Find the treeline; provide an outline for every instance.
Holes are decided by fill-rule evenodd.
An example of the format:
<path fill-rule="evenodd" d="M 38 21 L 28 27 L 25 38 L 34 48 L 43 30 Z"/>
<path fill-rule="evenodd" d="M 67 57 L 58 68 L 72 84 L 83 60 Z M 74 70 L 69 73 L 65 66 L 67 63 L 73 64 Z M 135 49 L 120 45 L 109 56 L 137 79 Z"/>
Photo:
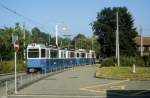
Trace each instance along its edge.
<path fill-rule="evenodd" d="M 26 50 L 27 45 L 30 43 L 41 43 L 45 44 L 48 43 L 54 45 L 55 45 L 55 37 L 52 36 L 47 33 L 49 32 L 45 32 L 41 31 L 38 27 L 31 28 L 33 29 L 30 31 L 26 29 L 24 29 L 18 22 L 17 24 L 16 22 L 15 27 L 6 27 L 0 28 L 0 60 L 12 60 L 14 57 L 14 49 L 12 43 L 12 33 L 18 35 L 18 38 L 20 47 L 18 53 L 18 57 L 21 61 L 23 58 L 23 51 L 25 47 Z M 82 34 L 78 34 L 72 39 L 67 37 L 59 36 L 58 39 L 58 45 L 61 47 L 73 48 L 77 48 L 92 49 L 92 48 L 96 50 L 98 55 L 97 56 L 99 55 L 99 51 L 100 47 L 98 47 L 99 45 L 94 37 L 88 38 L 84 35 Z M 24 47 L 23 42 L 24 44 L 24 39 L 23 37 L 25 31 L 25 40 L 26 46 Z"/>

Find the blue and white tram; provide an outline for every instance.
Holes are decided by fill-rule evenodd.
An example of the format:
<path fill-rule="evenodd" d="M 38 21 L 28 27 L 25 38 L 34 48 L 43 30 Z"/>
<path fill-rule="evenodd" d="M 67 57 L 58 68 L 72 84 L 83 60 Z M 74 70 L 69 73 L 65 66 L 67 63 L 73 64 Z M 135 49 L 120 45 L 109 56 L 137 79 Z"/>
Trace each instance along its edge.
<path fill-rule="evenodd" d="M 46 72 L 52 70 L 56 70 L 56 68 L 71 67 L 75 65 L 80 65 L 95 64 L 95 52 L 91 50 L 90 49 L 88 53 L 85 49 L 72 50 L 62 49 L 52 46 L 46 46 L 43 44 L 38 44 L 32 43 L 34 44 L 29 44 L 27 47 L 27 72 Z"/>

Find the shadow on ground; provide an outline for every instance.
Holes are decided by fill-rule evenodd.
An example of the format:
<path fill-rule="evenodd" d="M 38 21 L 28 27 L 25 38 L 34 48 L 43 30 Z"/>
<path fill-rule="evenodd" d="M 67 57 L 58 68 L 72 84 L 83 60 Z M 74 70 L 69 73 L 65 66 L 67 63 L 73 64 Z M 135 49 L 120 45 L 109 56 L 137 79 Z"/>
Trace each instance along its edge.
<path fill-rule="evenodd" d="M 150 98 L 150 90 L 107 90 L 106 97 L 107 98 Z"/>

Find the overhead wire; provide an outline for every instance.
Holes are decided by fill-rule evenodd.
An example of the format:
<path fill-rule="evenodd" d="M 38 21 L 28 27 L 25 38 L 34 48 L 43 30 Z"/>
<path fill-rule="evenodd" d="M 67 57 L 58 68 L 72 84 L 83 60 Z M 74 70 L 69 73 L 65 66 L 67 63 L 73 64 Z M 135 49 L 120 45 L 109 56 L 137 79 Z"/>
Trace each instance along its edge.
<path fill-rule="evenodd" d="M 28 21 L 31 23 L 31 22 L 37 25 L 37 24 L 41 26 L 43 29 L 47 31 L 48 30 L 46 30 L 44 25 L 34 20 L 23 15 L 8 7 L 2 3 L 0 1 L 0 6 L 10 12 Z"/>

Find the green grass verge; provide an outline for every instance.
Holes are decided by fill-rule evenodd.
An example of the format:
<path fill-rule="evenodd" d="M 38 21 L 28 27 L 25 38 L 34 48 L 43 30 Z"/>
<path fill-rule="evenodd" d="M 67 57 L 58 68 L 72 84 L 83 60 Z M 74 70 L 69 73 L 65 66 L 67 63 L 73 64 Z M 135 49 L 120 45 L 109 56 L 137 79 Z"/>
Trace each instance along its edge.
<path fill-rule="evenodd" d="M 0 61 L 0 74 L 9 73 L 15 72 L 14 71 L 14 61 L 12 60 L 10 61 Z M 26 67 L 24 66 L 23 61 L 19 60 L 17 62 L 17 71 L 25 71 Z"/>
<path fill-rule="evenodd" d="M 130 67 L 103 67 L 101 68 L 97 67 L 96 70 L 96 77 L 99 78 L 106 78 L 119 79 L 123 79 L 138 80 L 150 80 L 150 67 L 136 67 L 136 73 L 132 73 L 132 68 Z"/>

